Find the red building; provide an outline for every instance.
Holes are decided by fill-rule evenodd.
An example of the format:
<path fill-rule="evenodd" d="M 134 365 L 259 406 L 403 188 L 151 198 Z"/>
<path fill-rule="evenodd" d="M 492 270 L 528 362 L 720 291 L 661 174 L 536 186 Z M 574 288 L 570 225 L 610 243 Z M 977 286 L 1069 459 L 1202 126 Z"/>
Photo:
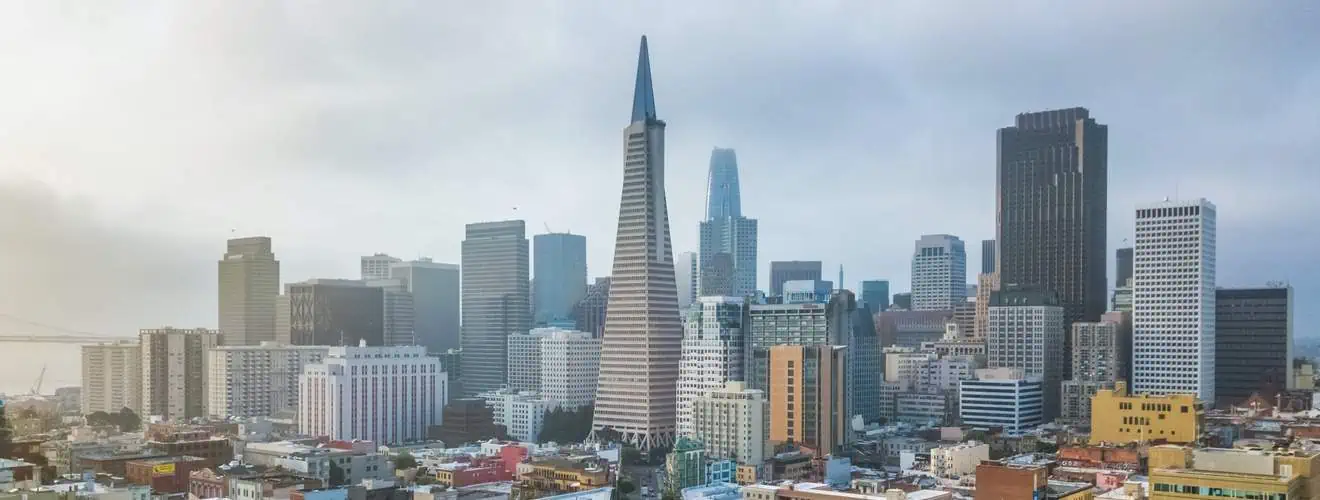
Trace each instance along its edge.
<path fill-rule="evenodd" d="M 1060 448 L 1057 455 L 1057 461 L 1060 466 L 1069 467 L 1115 470 L 1137 472 L 1144 470 L 1144 459 L 1136 448 L 1126 448 L 1091 446 L 1083 447 L 1068 447 Z"/>
<path fill-rule="evenodd" d="M 189 492 L 191 485 L 191 472 L 204 468 L 207 461 L 203 458 L 183 456 L 130 461 L 126 465 L 126 479 L 133 484 L 150 486 L 154 493 L 161 494 L 184 493 Z"/>
<path fill-rule="evenodd" d="M 461 463 L 445 464 L 436 470 L 436 483 L 452 487 L 461 487 L 486 483 L 513 480 L 514 474 L 505 471 L 505 464 L 500 457 L 483 457 L 468 463 Z"/>
<path fill-rule="evenodd" d="M 516 476 L 517 466 L 529 457 L 529 450 L 523 446 L 510 444 L 502 447 L 499 453 L 499 458 L 503 465 L 504 472 L 511 478 Z"/>
<path fill-rule="evenodd" d="M 199 498 L 224 498 L 229 496 L 229 479 L 216 473 L 212 469 L 204 468 L 190 473 L 190 480 L 189 491 L 192 496 Z"/>

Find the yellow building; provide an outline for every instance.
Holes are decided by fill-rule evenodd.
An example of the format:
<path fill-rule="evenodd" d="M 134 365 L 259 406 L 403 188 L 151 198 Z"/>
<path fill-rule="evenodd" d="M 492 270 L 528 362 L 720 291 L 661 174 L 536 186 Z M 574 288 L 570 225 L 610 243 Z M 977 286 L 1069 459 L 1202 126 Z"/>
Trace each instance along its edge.
<path fill-rule="evenodd" d="M 1227 449 L 1195 449 L 1170 445 L 1151 447 L 1149 455 L 1151 499 L 1198 499 L 1242 498 L 1266 500 L 1307 499 L 1320 492 L 1320 454 L 1295 451 L 1270 451 Z"/>
<path fill-rule="evenodd" d="M 1172 443 L 1195 443 L 1203 426 L 1205 408 L 1192 394 L 1157 396 L 1145 395 L 1131 396 L 1126 393 L 1126 383 L 1119 381 L 1113 390 L 1099 390 L 1092 399 L 1090 443 L 1095 444 L 1106 443 L 1121 444 L 1162 440 Z"/>
<path fill-rule="evenodd" d="M 812 346 L 790 345 L 778 345 L 770 348 L 769 373 L 770 439 L 772 443 L 796 443 L 815 449 L 819 455 L 835 454 L 848 440 L 850 433 L 845 403 L 847 392 L 845 373 L 847 355 L 845 346 L 816 345 Z"/>

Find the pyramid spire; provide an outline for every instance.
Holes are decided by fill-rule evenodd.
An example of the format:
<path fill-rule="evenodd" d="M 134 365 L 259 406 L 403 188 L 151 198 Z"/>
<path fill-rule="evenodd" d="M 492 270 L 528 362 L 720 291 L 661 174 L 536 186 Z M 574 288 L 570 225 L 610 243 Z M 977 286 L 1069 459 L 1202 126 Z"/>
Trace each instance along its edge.
<path fill-rule="evenodd" d="M 647 38 L 643 35 L 641 40 L 634 94 L 631 122 L 645 121 L 649 119 L 657 119 L 652 83 Z"/>

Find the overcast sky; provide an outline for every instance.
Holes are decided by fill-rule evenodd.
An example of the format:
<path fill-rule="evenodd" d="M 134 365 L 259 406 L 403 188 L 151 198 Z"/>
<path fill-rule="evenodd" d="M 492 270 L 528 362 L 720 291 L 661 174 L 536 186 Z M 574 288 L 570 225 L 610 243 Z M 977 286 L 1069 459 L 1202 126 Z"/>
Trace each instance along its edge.
<path fill-rule="evenodd" d="M 39 331 L 12 318 L 122 336 L 153 325 L 216 326 L 216 263 L 231 235 L 270 235 L 287 282 L 316 277 L 357 277 L 358 256 L 378 252 L 457 263 L 464 223 L 523 217 L 531 235 L 549 229 L 587 235 L 591 276 L 609 274 L 621 183 L 622 131 L 628 119 L 639 35 L 649 35 L 659 117 L 667 121 L 667 190 L 676 251 L 695 250 L 709 151 L 716 146 L 737 148 L 744 214 L 759 219 L 761 288 L 771 260 L 822 259 L 831 277 L 844 264 L 849 287 L 866 278 L 887 278 L 906 291 L 913 243 L 923 233 L 951 233 L 968 241 L 970 271 L 979 267 L 979 241 L 994 234 L 995 131 L 1021 112 L 1085 105 L 1110 131 L 1109 253 L 1131 235 L 1134 206 L 1168 197 L 1207 197 L 1219 206 L 1219 285 L 1290 281 L 1297 290 L 1297 335 L 1309 335 L 1319 318 L 1320 172 L 1320 8 L 1310 1 L 908 2 L 758 1 L 204 2 L 41 1 L 0 4 L 0 330 Z"/>

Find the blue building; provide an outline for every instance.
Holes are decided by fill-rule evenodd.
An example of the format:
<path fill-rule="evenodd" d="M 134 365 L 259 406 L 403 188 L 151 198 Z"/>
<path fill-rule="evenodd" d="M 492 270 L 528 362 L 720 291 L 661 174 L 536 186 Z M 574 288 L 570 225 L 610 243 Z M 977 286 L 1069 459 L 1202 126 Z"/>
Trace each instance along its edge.
<path fill-rule="evenodd" d="M 587 285 L 586 252 L 586 240 L 584 236 L 564 233 L 548 233 L 534 236 L 533 244 L 534 302 L 533 322 L 537 325 L 544 325 L 564 323 L 571 321 L 574 308 L 586 295 Z"/>
<path fill-rule="evenodd" d="M 882 312 L 888 309 L 890 302 L 889 282 L 886 280 L 869 280 L 861 282 L 861 300 L 871 313 L 875 313 Z"/>

